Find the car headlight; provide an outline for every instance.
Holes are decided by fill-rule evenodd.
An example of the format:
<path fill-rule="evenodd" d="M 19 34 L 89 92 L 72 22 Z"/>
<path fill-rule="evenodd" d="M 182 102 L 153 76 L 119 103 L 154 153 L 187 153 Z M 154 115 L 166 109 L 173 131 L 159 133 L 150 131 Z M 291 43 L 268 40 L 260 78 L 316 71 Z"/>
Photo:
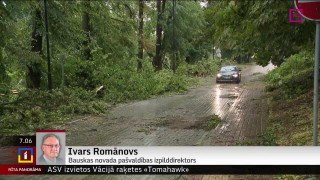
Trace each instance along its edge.
<path fill-rule="evenodd" d="M 235 77 L 238 77 L 238 74 L 234 74 L 231 76 Z"/>
<path fill-rule="evenodd" d="M 217 74 L 217 77 L 221 77 L 222 75 L 221 74 Z"/>

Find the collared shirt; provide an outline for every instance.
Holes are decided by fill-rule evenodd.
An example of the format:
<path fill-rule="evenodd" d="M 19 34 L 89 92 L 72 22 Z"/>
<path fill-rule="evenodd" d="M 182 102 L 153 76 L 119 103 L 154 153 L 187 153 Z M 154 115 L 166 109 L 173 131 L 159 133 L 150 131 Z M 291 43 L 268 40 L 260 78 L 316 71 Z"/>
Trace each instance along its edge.
<path fill-rule="evenodd" d="M 45 157 L 45 155 L 43 155 L 44 160 L 45 160 L 48 165 L 55 165 L 56 163 L 56 159 L 55 157 L 54 161 L 52 161 Z"/>

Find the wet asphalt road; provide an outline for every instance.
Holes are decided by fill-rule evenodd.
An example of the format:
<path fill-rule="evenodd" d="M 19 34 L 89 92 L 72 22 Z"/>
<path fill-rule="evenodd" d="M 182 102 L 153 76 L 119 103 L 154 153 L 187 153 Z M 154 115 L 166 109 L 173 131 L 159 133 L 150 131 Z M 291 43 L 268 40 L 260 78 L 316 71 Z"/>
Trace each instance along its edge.
<path fill-rule="evenodd" d="M 66 127 L 68 133 L 67 145 L 89 145 L 110 146 L 161 145 L 159 146 L 168 145 L 184 146 L 197 145 L 235 145 L 238 143 L 257 140 L 257 136 L 263 132 L 268 111 L 266 107 L 266 98 L 263 91 L 264 85 L 261 81 L 263 75 L 273 67 L 270 65 L 264 68 L 257 66 L 252 66 L 242 71 L 242 82 L 239 84 L 226 83 L 220 84 L 216 84 L 214 78 L 210 79 L 203 85 L 197 88 L 191 90 L 186 94 L 161 97 L 120 105 L 113 109 L 109 116 L 91 116 L 77 121 Z M 218 127 L 209 131 L 205 130 L 208 120 L 214 115 L 218 115 L 222 120 Z"/>

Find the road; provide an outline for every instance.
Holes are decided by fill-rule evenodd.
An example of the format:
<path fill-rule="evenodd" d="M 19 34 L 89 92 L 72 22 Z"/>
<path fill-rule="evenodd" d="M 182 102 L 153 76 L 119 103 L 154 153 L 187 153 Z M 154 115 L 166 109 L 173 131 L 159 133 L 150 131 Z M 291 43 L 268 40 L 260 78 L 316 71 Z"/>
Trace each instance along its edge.
<path fill-rule="evenodd" d="M 273 68 L 272 64 L 264 67 L 253 65 L 242 71 L 242 80 L 240 84 L 225 83 L 221 84 L 216 84 L 214 78 L 208 78 L 206 82 L 200 86 L 191 90 L 185 94 L 158 97 L 142 101 L 138 101 L 126 104 L 121 104 L 112 109 L 110 114 L 98 116 L 87 116 L 73 121 L 65 126 L 67 133 L 67 146 L 168 146 L 172 145 L 177 146 L 199 146 L 236 145 L 240 143 L 250 142 L 258 140 L 258 135 L 264 131 L 268 115 L 267 98 L 263 90 L 264 86 L 262 79 L 263 75 Z M 95 176 L 99 179 L 217 179 L 238 179 L 234 176 L 176 176 Z M 215 115 L 219 116 L 221 121 L 216 128 L 210 130 L 206 130 L 207 122 Z M 67 177 L 72 179 L 76 178 L 85 179 L 89 177 L 85 176 L 59 176 L 63 179 Z M 48 176 L 48 179 L 59 177 L 57 176 Z"/>
<path fill-rule="evenodd" d="M 261 80 L 263 76 L 268 70 L 273 69 L 271 65 L 264 68 L 257 66 L 252 66 L 242 71 L 242 82 L 238 84 L 225 83 L 221 84 L 216 84 L 214 79 L 209 79 L 206 83 L 199 87 L 191 90 L 186 94 L 161 97 L 126 104 L 122 104 L 112 109 L 109 115 L 97 116 L 89 116 L 75 121 L 66 127 L 68 134 L 67 144 L 71 146 L 82 145 L 113 146 L 125 146 L 146 145 L 144 146 L 165 145 L 190 146 L 195 145 L 235 145 L 240 142 L 257 141 L 257 136 L 263 132 L 268 111 L 266 104 L 266 98 L 263 91 L 264 85 Z M 218 127 L 209 131 L 204 130 L 208 121 L 213 115 L 219 116 L 222 120 Z"/>

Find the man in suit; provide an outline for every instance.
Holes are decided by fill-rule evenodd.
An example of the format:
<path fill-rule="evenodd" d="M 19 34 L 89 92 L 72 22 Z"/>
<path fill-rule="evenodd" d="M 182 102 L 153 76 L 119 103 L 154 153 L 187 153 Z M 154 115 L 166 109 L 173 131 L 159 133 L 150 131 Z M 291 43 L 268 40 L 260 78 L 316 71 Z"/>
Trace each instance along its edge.
<path fill-rule="evenodd" d="M 60 140 L 57 135 L 52 134 L 48 134 L 44 136 L 42 142 L 42 148 L 43 154 L 39 159 L 39 164 L 44 165 L 59 165 L 64 164 L 64 161 L 62 159 L 58 158 L 61 147 L 60 144 Z"/>

